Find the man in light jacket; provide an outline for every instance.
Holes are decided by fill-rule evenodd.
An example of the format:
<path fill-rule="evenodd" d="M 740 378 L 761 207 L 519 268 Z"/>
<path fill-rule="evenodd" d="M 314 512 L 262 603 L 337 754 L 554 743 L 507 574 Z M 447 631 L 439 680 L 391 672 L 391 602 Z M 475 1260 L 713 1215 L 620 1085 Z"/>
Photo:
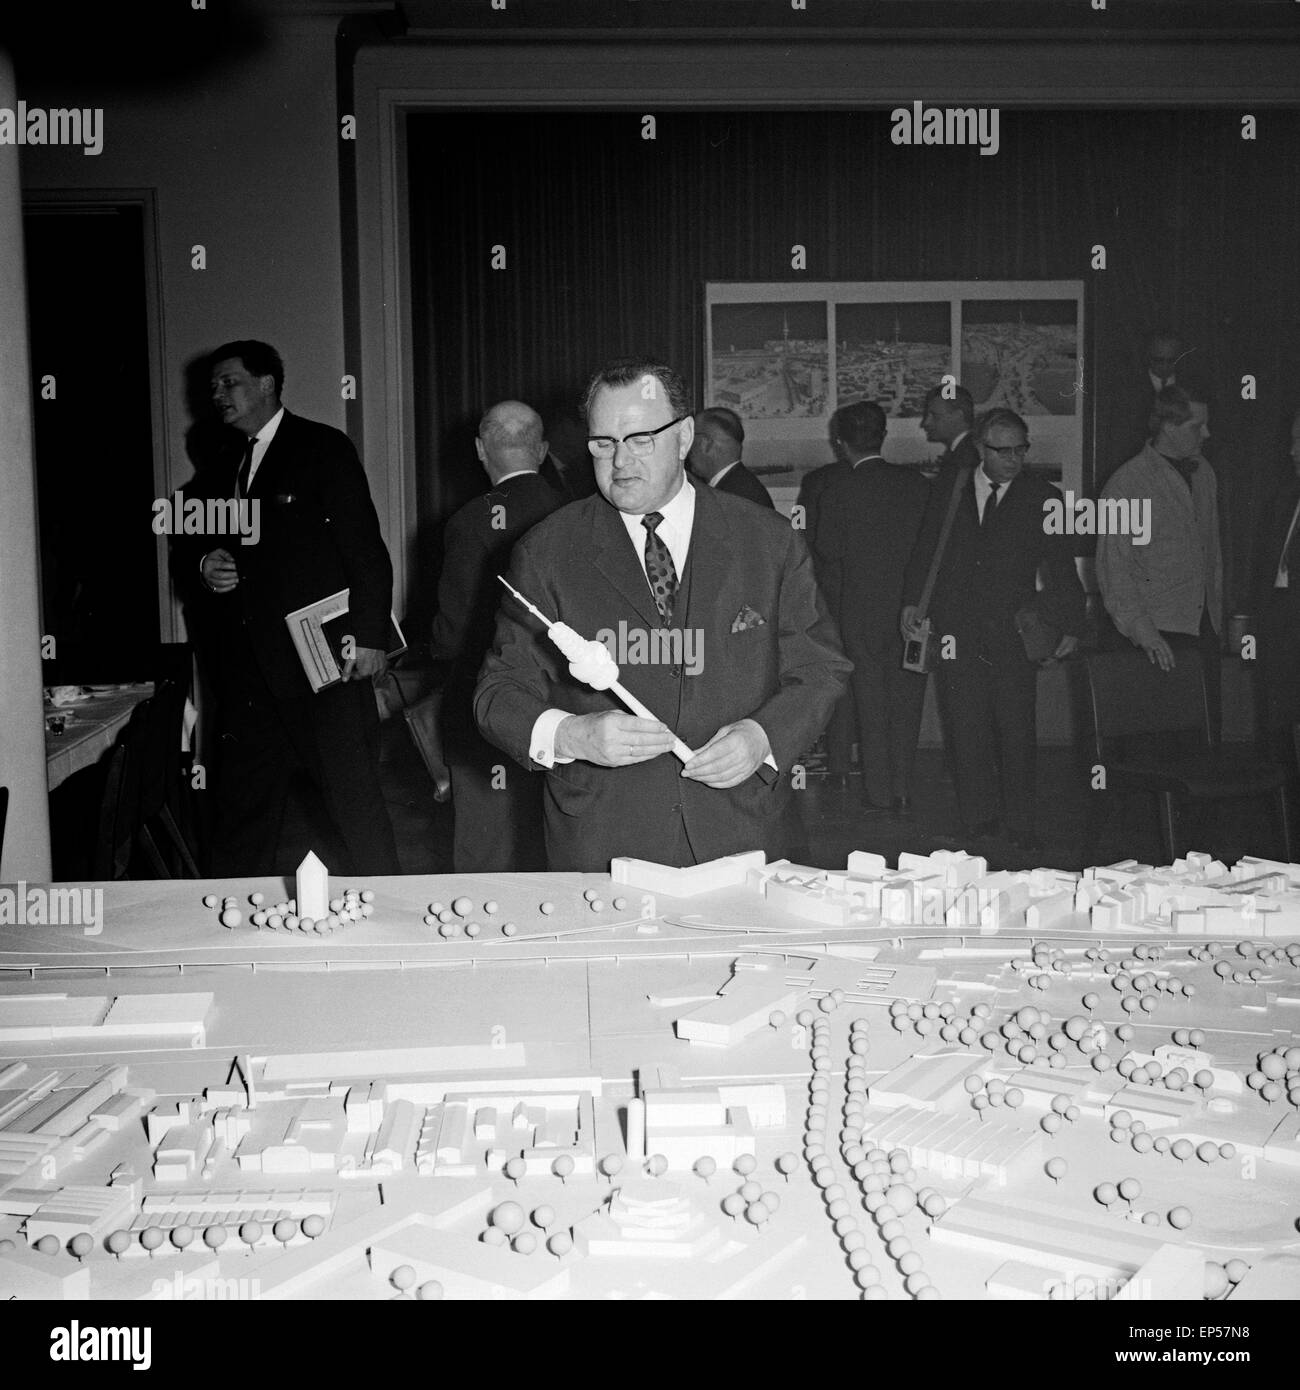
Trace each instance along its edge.
<path fill-rule="evenodd" d="M 1209 435 L 1207 405 L 1176 385 L 1162 388 L 1153 398 L 1147 445 L 1113 474 L 1103 490 L 1101 498 L 1127 501 L 1127 508 L 1099 508 L 1099 514 L 1136 519 L 1125 534 L 1103 534 L 1097 543 L 1096 570 L 1103 601 L 1117 629 L 1164 671 L 1171 670 L 1178 660 L 1203 660 L 1212 736 L 1218 742 L 1221 720 L 1220 666 L 1223 625 L 1223 579 L 1215 475 L 1200 452 Z"/>

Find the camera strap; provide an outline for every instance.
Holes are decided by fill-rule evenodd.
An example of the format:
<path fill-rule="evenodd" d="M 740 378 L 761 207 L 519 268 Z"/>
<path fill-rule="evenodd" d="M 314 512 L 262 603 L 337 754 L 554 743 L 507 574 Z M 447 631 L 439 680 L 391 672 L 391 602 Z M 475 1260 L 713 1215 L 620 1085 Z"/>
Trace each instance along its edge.
<path fill-rule="evenodd" d="M 933 591 L 964 489 L 973 474 L 971 468 L 960 468 L 955 479 L 937 545 L 918 604 L 916 617 L 919 622 L 926 617 Z"/>

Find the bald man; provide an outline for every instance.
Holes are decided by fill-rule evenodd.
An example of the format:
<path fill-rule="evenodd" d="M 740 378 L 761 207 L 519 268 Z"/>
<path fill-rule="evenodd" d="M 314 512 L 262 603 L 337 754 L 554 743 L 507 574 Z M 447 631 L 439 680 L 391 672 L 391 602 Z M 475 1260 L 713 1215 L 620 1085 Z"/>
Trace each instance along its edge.
<path fill-rule="evenodd" d="M 726 407 L 711 407 L 695 414 L 695 432 L 687 460 L 687 466 L 694 475 L 713 488 L 736 495 L 770 509 L 775 505 L 762 481 L 741 461 L 744 439 L 744 431 L 740 416 Z"/>
<path fill-rule="evenodd" d="M 522 769 L 483 739 L 472 717 L 472 697 L 478 670 L 491 643 L 501 588 L 497 578 L 507 569 L 515 540 L 565 501 L 538 473 L 548 451 L 541 418 L 531 407 L 519 401 L 503 401 L 489 408 L 480 423 L 475 449 L 492 487 L 455 513 L 445 525 L 444 554 L 431 646 L 433 657 L 447 672 L 441 722 L 451 780 L 454 821 L 454 867 L 456 872 L 535 871 L 546 868 L 541 821 L 542 775 Z"/>

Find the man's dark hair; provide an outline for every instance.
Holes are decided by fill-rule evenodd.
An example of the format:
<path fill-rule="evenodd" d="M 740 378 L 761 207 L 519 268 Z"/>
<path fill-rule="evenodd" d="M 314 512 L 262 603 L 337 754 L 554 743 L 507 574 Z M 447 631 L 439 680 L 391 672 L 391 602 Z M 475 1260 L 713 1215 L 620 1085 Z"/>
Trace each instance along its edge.
<path fill-rule="evenodd" d="M 1193 404 L 1207 406 L 1203 393 L 1190 391 L 1181 386 L 1172 385 L 1165 387 L 1154 396 L 1148 420 L 1148 437 L 1153 442 L 1158 436 L 1163 425 L 1167 423 L 1184 424 L 1191 418 Z"/>
<path fill-rule="evenodd" d="M 935 399 L 941 399 L 948 405 L 959 410 L 966 427 L 970 428 L 974 419 L 974 400 L 968 389 L 959 385 L 953 388 L 951 397 L 944 395 L 945 388 L 941 385 L 931 388 L 925 396 L 924 404 L 927 409 Z"/>
<path fill-rule="evenodd" d="M 745 435 L 742 421 L 739 415 L 727 407 L 708 407 L 699 413 L 699 420 L 715 425 L 735 443 L 739 446 L 743 446 Z"/>
<path fill-rule="evenodd" d="M 642 382 L 653 377 L 666 392 L 673 418 L 691 414 L 689 396 L 685 383 L 679 374 L 669 366 L 642 357 L 628 357 L 608 362 L 595 372 L 588 383 L 580 404 L 580 411 L 585 421 L 596 394 L 605 387 L 622 387 Z"/>
<path fill-rule="evenodd" d="M 878 404 L 868 401 L 860 401 L 838 408 L 831 417 L 830 427 L 835 437 L 854 450 L 878 449 L 883 443 L 887 426 L 885 412 Z"/>
<path fill-rule="evenodd" d="M 276 349 L 267 343 L 255 340 L 237 340 L 223 344 L 209 355 L 209 370 L 214 369 L 220 362 L 233 358 L 241 360 L 245 369 L 254 377 L 269 375 L 274 378 L 276 395 L 283 394 L 284 370 L 282 359 Z"/>
<path fill-rule="evenodd" d="M 978 442 L 984 442 L 991 428 L 1002 426 L 1019 428 L 1028 439 L 1028 429 L 1025 421 L 1019 414 L 1007 408 L 997 407 L 984 412 L 980 417 L 975 433 Z"/>

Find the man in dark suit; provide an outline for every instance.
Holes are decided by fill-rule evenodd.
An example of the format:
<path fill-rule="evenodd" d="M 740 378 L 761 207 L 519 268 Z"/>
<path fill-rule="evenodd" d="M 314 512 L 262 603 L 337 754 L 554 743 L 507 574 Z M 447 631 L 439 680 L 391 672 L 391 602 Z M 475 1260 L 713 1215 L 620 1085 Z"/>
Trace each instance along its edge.
<path fill-rule="evenodd" d="M 903 645 L 898 626 L 907 566 L 930 498 L 930 488 L 916 470 L 888 465 L 881 453 L 887 426 L 884 411 L 875 403 L 861 402 L 838 409 L 831 420 L 832 437 L 851 463 L 850 469 L 823 492 L 813 546 L 824 558 L 831 611 L 838 624 L 846 654 L 853 663 L 851 687 L 856 710 L 864 781 L 863 802 L 870 812 L 910 816 L 910 783 L 925 695 L 925 676 L 901 669 Z"/>
<path fill-rule="evenodd" d="M 929 609 L 939 658 L 936 664 L 937 689 L 964 834 L 969 842 L 999 835 L 1003 822 L 1011 839 L 1027 849 L 1038 848 L 1034 825 L 1037 665 L 1028 658 L 1017 621 L 1031 615 L 1060 637 L 1048 660 L 1065 658 L 1076 646 L 1084 624 L 1084 597 L 1067 537 L 1047 534 L 1044 508 L 1061 500 L 1052 483 L 1022 471 L 1029 438 L 1024 421 L 1015 413 L 997 408 L 984 415 L 975 433 L 981 464 L 971 475 L 959 471 L 960 502 L 939 569 Z M 907 573 L 901 626 L 905 637 L 917 635 L 917 607 L 949 504 L 950 490 L 935 489 Z"/>
<path fill-rule="evenodd" d="M 710 486 L 770 508 L 774 505 L 766 487 L 742 462 L 744 431 L 740 416 L 726 407 L 714 407 L 698 412 L 695 417 L 695 434 L 687 460 L 691 472 Z"/>
<path fill-rule="evenodd" d="M 472 716 L 473 693 L 478 672 L 491 641 L 502 590 L 499 581 L 517 539 L 565 501 L 538 472 L 548 452 L 540 415 L 519 401 L 503 401 L 488 409 L 480 423 L 475 451 L 493 486 L 451 516 L 445 528 L 443 565 L 431 643 L 432 655 L 447 671 L 441 710 L 446 755 L 451 775 L 454 822 L 454 868 L 457 873 L 543 870 L 545 866 L 541 812 L 542 776 L 513 766 L 505 769 L 500 752 L 482 738 Z"/>
<path fill-rule="evenodd" d="M 1263 717 L 1261 725 L 1271 752 L 1292 766 L 1298 754 L 1293 731 L 1300 722 L 1300 412 L 1292 420 L 1290 454 L 1293 472 L 1272 496 L 1263 513 L 1255 547 L 1256 567 L 1254 578 L 1255 611 L 1260 615 L 1259 648 Z"/>
<path fill-rule="evenodd" d="M 238 538 L 197 537 L 192 546 L 215 639 L 215 670 L 220 702 L 221 751 L 212 870 L 213 876 L 285 873 L 296 867 L 278 858 L 281 825 L 291 783 L 304 781 L 315 792 L 340 842 L 322 853 L 332 871 L 356 875 L 401 872 L 378 774 L 378 717 L 372 678 L 385 670 L 393 573 L 361 463 L 343 432 L 293 415 L 281 405 L 284 366 L 268 344 L 245 340 L 223 345 L 210 356 L 212 400 L 222 422 L 237 434 L 238 450 L 202 484 L 208 497 L 242 499 L 259 532 L 255 545 Z M 350 591 L 342 682 L 313 694 L 285 621 L 287 614 L 346 588 Z"/>
<path fill-rule="evenodd" d="M 926 395 L 921 425 L 928 441 L 944 445 L 944 451 L 934 463 L 924 470 L 940 491 L 946 493 L 956 469 L 979 467 L 980 459 L 972 433 L 974 417 L 973 397 L 966 388 L 956 385 L 943 385 L 932 388 Z"/>
<path fill-rule="evenodd" d="M 548 866 L 554 870 L 604 871 L 612 858 L 626 854 L 680 867 L 755 848 L 782 854 L 799 838 L 788 778 L 791 766 L 821 730 L 848 671 L 816 588 L 804 540 L 776 513 L 686 479 L 684 464 L 694 433 L 685 386 L 672 368 L 648 360 L 612 363 L 593 377 L 583 402 L 600 493 L 554 513 L 521 539 L 514 549 L 509 580 L 549 618 L 562 621 L 587 640 L 600 636 L 619 653 L 619 680 L 655 717 L 627 714 L 614 696 L 577 680 L 537 619 L 506 597 L 477 689 L 474 712 L 485 735 L 524 765 L 547 768 L 545 811 Z M 674 734 L 694 751 L 684 767 L 673 754 Z"/>
<path fill-rule="evenodd" d="M 835 457 L 833 462 L 811 470 L 803 475 L 791 521 L 804 529 L 812 556 L 815 576 L 829 610 L 832 606 L 833 587 L 826 556 L 819 551 L 817 542 L 821 513 L 820 500 L 833 483 L 851 472 L 853 461 L 835 433 L 835 422 L 832 416 L 828 440 Z M 825 741 L 828 783 L 832 791 L 839 793 L 847 791 L 853 770 L 853 744 L 858 741 L 857 719 L 852 689 L 846 689 L 836 703 L 825 731 Z"/>

